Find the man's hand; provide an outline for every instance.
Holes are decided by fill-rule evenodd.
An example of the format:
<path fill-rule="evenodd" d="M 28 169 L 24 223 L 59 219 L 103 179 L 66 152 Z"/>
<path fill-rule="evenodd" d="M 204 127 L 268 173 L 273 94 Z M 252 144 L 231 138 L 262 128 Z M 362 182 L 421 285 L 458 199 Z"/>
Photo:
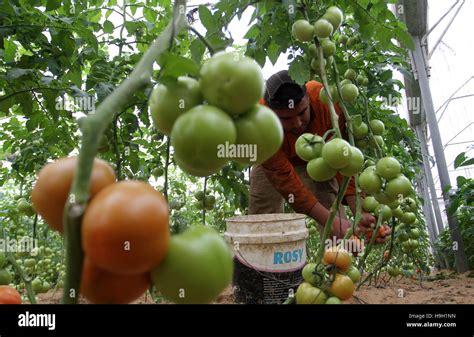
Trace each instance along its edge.
<path fill-rule="evenodd" d="M 362 212 L 362 216 L 360 221 L 356 230 L 357 231 L 361 233 L 365 233 L 369 230 L 375 228 L 377 220 L 374 216 L 368 213 L 364 212 Z"/>

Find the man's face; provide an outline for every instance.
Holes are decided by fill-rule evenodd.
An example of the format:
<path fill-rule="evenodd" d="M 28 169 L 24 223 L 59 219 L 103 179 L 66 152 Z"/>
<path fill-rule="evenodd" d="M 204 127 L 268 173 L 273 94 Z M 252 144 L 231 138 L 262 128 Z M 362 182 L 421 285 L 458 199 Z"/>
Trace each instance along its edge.
<path fill-rule="evenodd" d="M 280 109 L 274 109 L 280 120 L 285 131 L 290 132 L 296 135 L 300 135 L 306 132 L 310 121 L 310 107 L 309 102 L 307 94 L 299 103 L 292 108 Z"/>

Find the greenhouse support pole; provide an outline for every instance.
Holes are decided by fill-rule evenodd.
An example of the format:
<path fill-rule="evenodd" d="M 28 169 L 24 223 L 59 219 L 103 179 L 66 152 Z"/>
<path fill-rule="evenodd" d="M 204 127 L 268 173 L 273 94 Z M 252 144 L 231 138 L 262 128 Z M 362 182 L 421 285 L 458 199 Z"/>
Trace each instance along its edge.
<path fill-rule="evenodd" d="M 423 165 L 425 174 L 423 179 L 430 191 L 432 207 L 430 207 L 434 212 L 434 217 L 433 217 L 436 221 L 432 222 L 434 227 L 436 223 L 436 226 L 434 233 L 436 238 L 444 231 L 444 227 L 436 191 L 430 165 L 428 160 L 429 154 L 428 149 L 426 144 L 427 142 L 425 135 L 422 129 L 422 125 L 416 125 L 415 129 L 417 136 L 420 141 L 421 153 L 422 153 Z M 429 202 L 430 200 L 428 193 L 426 193 L 427 197 L 426 202 Z"/>
<path fill-rule="evenodd" d="M 426 225 L 430 240 L 432 253 L 435 259 L 435 266 L 439 269 L 444 269 L 445 267 L 444 261 L 441 259 L 440 255 L 437 251 L 435 244 L 436 240 L 438 236 L 436 227 L 434 223 L 436 222 L 431 205 L 430 200 L 428 189 L 427 177 L 425 175 L 418 177 L 419 183 L 419 192 L 423 197 L 424 201 L 423 206 L 423 211 L 426 216 Z"/>
<path fill-rule="evenodd" d="M 422 49 L 421 40 L 420 36 L 413 36 L 415 48 L 413 56 L 415 67 L 418 74 L 418 78 L 422 95 L 422 99 L 431 136 L 442 192 L 445 204 L 445 210 L 449 207 L 450 202 L 449 198 L 450 194 L 450 189 L 445 188 L 451 185 L 442 142 L 437 122 L 433 104 L 425 62 Z M 451 237 L 453 241 L 453 247 L 456 263 L 457 272 L 462 273 L 468 270 L 467 260 L 465 255 L 464 246 L 458 222 L 454 216 L 447 215 Z"/>

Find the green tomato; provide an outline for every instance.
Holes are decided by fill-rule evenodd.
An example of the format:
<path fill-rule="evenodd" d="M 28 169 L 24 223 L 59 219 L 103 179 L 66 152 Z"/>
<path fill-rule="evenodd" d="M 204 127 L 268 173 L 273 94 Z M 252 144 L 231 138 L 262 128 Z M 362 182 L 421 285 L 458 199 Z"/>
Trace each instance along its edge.
<path fill-rule="evenodd" d="M 397 208 L 392 209 L 392 213 L 397 219 L 401 219 L 402 218 L 404 213 L 402 209 L 399 207 L 395 207 Z"/>
<path fill-rule="evenodd" d="M 309 54 L 315 58 L 317 59 L 319 57 L 318 52 L 318 50 L 315 44 L 313 42 L 309 47 Z"/>
<path fill-rule="evenodd" d="M 345 84 L 341 89 L 341 97 L 345 102 L 352 103 L 356 100 L 359 94 L 359 91 L 357 87 L 353 84 Z"/>
<path fill-rule="evenodd" d="M 310 177 L 314 180 L 318 182 L 328 181 L 332 179 L 337 175 L 337 171 L 329 166 L 322 157 L 312 159 L 312 160 L 308 162 L 307 167 L 307 172 Z"/>
<path fill-rule="evenodd" d="M 348 68 L 344 74 L 344 78 L 350 80 L 350 81 L 354 81 L 356 79 L 357 75 L 357 72 L 356 74 L 355 70 Z M 352 85 L 352 82 L 351 83 Z"/>
<path fill-rule="evenodd" d="M 388 221 L 392 216 L 392 212 L 390 208 L 386 205 L 380 204 L 382 205 L 377 206 L 376 210 L 375 211 L 375 215 L 378 215 L 381 210 L 382 213 L 382 220 L 384 221 Z"/>
<path fill-rule="evenodd" d="M 388 267 L 387 271 L 390 276 L 395 277 L 399 276 L 400 274 L 400 270 L 398 268 L 394 267 Z"/>
<path fill-rule="evenodd" d="M 263 105 L 257 104 L 249 111 L 238 117 L 235 122 L 235 126 L 237 131 L 237 147 L 245 148 L 249 150 L 245 151 L 244 156 L 236 157 L 235 161 L 246 164 L 258 165 L 265 161 L 275 154 L 280 148 L 283 142 L 284 134 L 281 123 L 277 115 L 270 109 Z M 251 148 L 256 152 L 252 154 Z"/>
<path fill-rule="evenodd" d="M 374 196 L 375 198 L 379 203 L 387 205 L 395 201 L 396 199 L 380 191 L 380 192 L 375 193 Z M 391 208 L 388 206 L 387 206 L 387 207 Z"/>
<path fill-rule="evenodd" d="M 293 25 L 292 26 L 292 35 L 298 40 L 302 42 L 306 42 L 312 40 L 314 36 L 314 27 L 308 21 L 303 19 L 298 19 L 300 20 L 295 21 Z"/>
<path fill-rule="evenodd" d="M 393 157 L 384 157 L 377 162 L 376 167 L 376 173 L 380 176 L 388 180 L 392 179 L 398 176 L 401 172 L 401 166 L 397 159 Z"/>
<path fill-rule="evenodd" d="M 333 31 L 337 30 L 341 24 L 343 20 L 343 12 L 336 6 L 332 6 L 328 8 L 323 16 L 323 19 L 325 19 L 330 22 L 333 27 Z"/>
<path fill-rule="evenodd" d="M 220 170 L 228 160 L 226 156 L 226 147 L 235 144 L 237 137 L 237 133 L 235 125 L 231 117 L 221 110 L 215 107 L 207 105 L 199 105 L 188 111 L 177 119 L 173 128 L 171 135 L 171 143 L 174 148 L 175 162 L 186 172 L 193 175 L 204 176 L 214 173 Z"/>
<path fill-rule="evenodd" d="M 416 220 L 416 215 L 412 212 L 408 212 L 404 213 L 401 219 L 402 222 L 406 224 L 411 224 L 415 222 Z"/>
<path fill-rule="evenodd" d="M 367 148 L 368 146 L 368 141 L 365 139 L 358 139 L 360 140 L 355 140 L 355 144 L 359 149 L 363 150 Z"/>
<path fill-rule="evenodd" d="M 385 127 L 383 122 L 379 120 L 375 119 L 372 119 L 369 124 L 373 134 L 375 135 L 379 135 L 379 136 L 383 135 L 384 131 L 385 131 Z"/>
<path fill-rule="evenodd" d="M 28 212 L 31 207 L 30 203 L 23 198 L 22 198 L 18 200 L 17 204 L 17 208 L 18 212 L 24 214 Z"/>
<path fill-rule="evenodd" d="M 345 45 L 347 44 L 348 38 L 346 35 L 340 35 L 338 39 L 338 43 L 342 44 L 340 45 Z"/>
<path fill-rule="evenodd" d="M 305 282 L 309 283 L 314 286 L 316 286 L 321 280 L 320 276 L 314 274 L 317 264 L 313 263 L 309 263 L 307 264 L 306 264 L 302 271 L 302 275 Z"/>
<path fill-rule="evenodd" d="M 407 207 L 409 211 L 415 212 L 418 208 L 417 202 L 412 198 L 408 198 L 410 197 L 406 198 L 405 198 L 404 202 Z"/>
<path fill-rule="evenodd" d="M 368 134 L 368 127 L 366 123 L 362 122 L 358 125 L 353 125 L 353 135 L 356 140 L 360 140 L 366 138 Z"/>
<path fill-rule="evenodd" d="M 375 193 L 379 192 L 382 186 L 382 182 L 381 178 L 377 175 L 373 169 L 366 169 L 360 174 L 359 179 L 359 185 L 362 190 L 367 193 Z"/>
<path fill-rule="evenodd" d="M 321 39 L 329 37 L 332 33 L 334 29 L 332 25 L 328 20 L 324 19 L 320 19 L 315 22 L 314 27 L 314 31 L 316 36 Z"/>
<path fill-rule="evenodd" d="M 214 205 L 216 200 L 215 198 L 216 197 L 212 195 L 208 195 L 206 196 L 205 197 L 205 204 L 208 205 L 212 205 L 212 206 Z"/>
<path fill-rule="evenodd" d="M 378 147 L 376 146 L 378 145 L 379 147 L 383 147 L 384 143 L 384 140 L 382 136 L 376 135 L 374 136 L 369 138 L 369 145 L 373 147 L 374 148 Z"/>
<path fill-rule="evenodd" d="M 388 205 L 392 210 L 398 207 L 399 205 L 399 199 L 395 199 L 394 201 L 387 203 L 387 207 Z M 383 192 L 388 195 L 390 198 L 391 196 L 386 193 L 386 190 Z"/>
<path fill-rule="evenodd" d="M 330 297 L 326 300 L 326 304 L 340 304 L 342 303 L 340 299 L 336 297 Z"/>
<path fill-rule="evenodd" d="M 42 283 L 41 279 L 37 278 L 35 278 L 31 283 L 33 291 L 37 294 L 42 292 L 42 288 L 43 283 Z"/>
<path fill-rule="evenodd" d="M 359 74 L 356 78 L 355 80 L 358 85 L 363 85 L 365 77 L 363 74 Z"/>
<path fill-rule="evenodd" d="M 409 194 L 413 191 L 413 187 L 409 179 L 404 176 L 403 174 L 399 174 L 399 175 L 392 179 L 388 181 L 388 182 L 385 187 L 385 193 L 390 196 L 395 197 L 399 197 L 400 195 L 405 196 Z"/>
<path fill-rule="evenodd" d="M 411 229 L 408 235 L 409 235 L 410 238 L 415 240 L 419 238 L 420 236 L 420 231 L 416 228 L 412 229 Z"/>
<path fill-rule="evenodd" d="M 318 74 L 319 74 L 320 70 L 320 64 L 319 59 L 315 58 L 314 57 L 311 61 L 311 65 L 310 65 L 313 70 Z M 323 67 L 326 67 L 327 62 L 326 59 L 324 59 L 322 60 L 323 64 Z"/>
<path fill-rule="evenodd" d="M 299 136 L 295 144 L 295 150 L 298 157 L 305 161 L 309 161 L 313 159 L 321 156 L 322 150 L 324 145 L 324 141 L 322 137 L 309 133 L 305 133 Z"/>
<path fill-rule="evenodd" d="M 201 90 L 206 101 L 210 104 L 220 108 L 231 115 L 235 116 L 243 113 L 251 109 L 259 100 L 263 96 L 264 90 L 264 81 L 262 71 L 259 65 L 251 58 L 244 56 L 237 52 L 220 52 L 215 54 L 205 62 L 200 71 L 200 80 Z"/>
<path fill-rule="evenodd" d="M 349 79 L 343 79 L 340 83 L 340 87 L 341 87 L 347 84 L 352 84 L 352 81 Z"/>
<path fill-rule="evenodd" d="M 194 196 L 198 201 L 202 201 L 204 197 L 204 192 L 202 190 L 198 190 L 200 191 L 196 191 L 194 194 Z"/>
<path fill-rule="evenodd" d="M 25 267 L 33 268 L 36 264 L 36 260 L 34 259 L 25 259 L 24 264 Z"/>
<path fill-rule="evenodd" d="M 297 304 L 325 304 L 327 297 L 325 293 L 321 289 L 314 287 L 309 283 L 303 282 L 297 289 L 295 296 Z"/>
<path fill-rule="evenodd" d="M 355 284 L 359 282 L 361 278 L 361 274 L 359 270 L 356 268 L 352 266 L 348 269 L 347 275 L 353 282 Z"/>
<path fill-rule="evenodd" d="M 152 119 L 155 127 L 166 135 L 170 135 L 173 126 L 177 118 L 193 107 L 201 104 L 203 100 L 198 80 L 188 77 L 182 76 L 177 79 L 176 83 L 166 85 L 160 84 L 154 89 L 151 95 L 149 105 Z"/>
<path fill-rule="evenodd" d="M 231 251 L 222 237 L 213 228 L 199 225 L 190 227 L 181 234 L 173 235 L 170 240 L 167 257 L 151 273 L 153 283 L 157 290 L 166 298 L 176 303 L 208 303 L 214 300 L 231 282 L 233 273 L 233 263 Z"/>
<path fill-rule="evenodd" d="M 156 167 L 152 172 L 152 175 L 156 178 L 161 177 L 164 173 L 164 169 L 160 167 Z"/>
<path fill-rule="evenodd" d="M 323 50 L 323 54 L 326 58 L 333 55 L 336 51 L 336 47 L 335 43 L 328 39 L 326 39 L 322 41 L 321 45 Z"/>
<path fill-rule="evenodd" d="M 353 176 L 358 173 L 362 171 L 364 163 L 364 156 L 360 150 L 356 147 L 351 146 L 351 160 L 348 166 L 345 167 L 340 170 L 340 174 L 341 174 L 348 177 Z"/>
<path fill-rule="evenodd" d="M 13 278 L 13 276 L 5 269 L 0 269 L 0 285 L 8 285 L 12 282 Z"/>
<path fill-rule="evenodd" d="M 351 145 L 346 141 L 342 139 L 338 138 L 334 138 L 325 144 L 322 151 L 322 157 L 329 166 L 334 169 L 341 169 L 348 166 L 350 162 L 352 154 Z"/>
<path fill-rule="evenodd" d="M 375 211 L 375 210 L 379 204 L 373 196 L 366 196 L 364 200 L 362 206 L 364 210 L 368 212 L 372 212 Z"/>
<path fill-rule="evenodd" d="M 409 235 L 404 231 L 399 231 L 398 236 L 399 240 L 402 242 L 404 242 L 408 240 L 409 239 Z"/>

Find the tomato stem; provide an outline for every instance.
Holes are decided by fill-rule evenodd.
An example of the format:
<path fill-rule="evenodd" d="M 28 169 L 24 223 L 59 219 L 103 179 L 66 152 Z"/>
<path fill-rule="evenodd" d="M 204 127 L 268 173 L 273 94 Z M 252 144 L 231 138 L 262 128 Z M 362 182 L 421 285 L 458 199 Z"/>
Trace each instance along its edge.
<path fill-rule="evenodd" d="M 176 0 L 174 6 L 174 14 L 173 19 L 158 38 L 153 42 L 144 54 L 128 78 L 98 105 L 95 113 L 91 114 L 81 122 L 80 126 L 82 133 L 82 141 L 72 185 L 69 196 L 64 209 L 64 236 L 66 260 L 66 274 L 62 302 L 66 304 L 77 304 L 81 280 L 83 260 L 83 253 L 81 243 L 81 223 L 83 214 L 89 198 L 89 183 L 94 159 L 99 146 L 99 141 L 105 130 L 113 121 L 117 113 L 128 104 L 131 96 L 135 93 L 150 85 L 153 72 L 153 65 L 160 55 L 168 50 L 172 45 L 174 37 L 184 29 L 187 25 L 185 16 L 186 0 Z"/>
<path fill-rule="evenodd" d="M 323 235 L 321 236 L 320 245 L 316 258 L 315 263 L 320 264 L 324 254 L 325 250 L 325 243 L 331 232 L 333 228 L 333 222 L 342 200 L 346 191 L 347 187 L 349 183 L 349 177 L 344 177 L 338 192 L 337 196 L 330 209 L 329 215 L 325 225 Z"/>
<path fill-rule="evenodd" d="M 316 37 L 314 40 L 319 54 L 319 58 L 320 76 L 323 83 L 324 88 L 329 99 L 328 102 L 328 106 L 330 111 L 331 121 L 334 130 L 338 138 L 342 138 L 338 123 L 339 117 L 335 111 L 334 102 L 330 92 L 329 87 L 327 76 L 325 69 L 323 50 L 322 49 L 318 39 Z"/>

